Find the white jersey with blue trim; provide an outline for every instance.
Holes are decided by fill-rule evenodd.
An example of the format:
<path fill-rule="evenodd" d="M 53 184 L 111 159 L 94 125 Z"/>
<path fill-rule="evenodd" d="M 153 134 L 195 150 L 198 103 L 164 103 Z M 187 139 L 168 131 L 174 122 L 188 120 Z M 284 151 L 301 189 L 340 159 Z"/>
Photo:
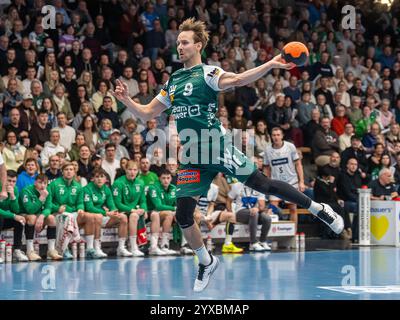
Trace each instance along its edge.
<path fill-rule="evenodd" d="M 249 209 L 257 206 L 258 200 L 266 200 L 265 195 L 253 189 L 252 189 L 240 182 L 238 182 L 231 185 L 231 189 L 228 194 L 228 197 L 234 201 L 233 205 L 235 213 L 236 212 L 242 209 Z"/>
<path fill-rule="evenodd" d="M 296 147 L 291 142 L 284 141 L 281 148 L 275 148 L 271 145 L 266 148 L 264 156 L 264 160 L 266 165 L 270 166 L 271 170 L 271 178 L 274 179 L 283 181 L 292 185 L 296 185 L 298 182 L 298 177 L 297 172 L 295 166 L 295 161 L 299 160 L 299 156 Z"/>

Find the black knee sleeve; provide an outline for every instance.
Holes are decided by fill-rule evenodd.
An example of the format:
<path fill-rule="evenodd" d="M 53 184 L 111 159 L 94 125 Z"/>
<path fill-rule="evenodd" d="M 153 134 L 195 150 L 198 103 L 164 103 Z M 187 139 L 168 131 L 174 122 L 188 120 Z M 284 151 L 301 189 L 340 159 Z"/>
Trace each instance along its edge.
<path fill-rule="evenodd" d="M 56 227 L 52 227 L 48 226 L 47 229 L 47 239 L 56 239 Z"/>
<path fill-rule="evenodd" d="M 304 208 L 309 208 L 311 204 L 311 199 L 295 188 L 289 184 L 278 180 L 274 180 L 269 178 L 262 173 L 258 170 L 255 170 L 249 177 L 246 181 L 245 185 L 257 191 L 267 195 L 273 195 L 278 197 L 282 199 L 299 205 Z"/>
<path fill-rule="evenodd" d="M 190 227 L 194 224 L 194 217 L 193 219 L 194 212 L 197 202 L 194 198 L 190 197 L 183 197 L 177 199 L 176 219 L 181 228 L 184 229 Z"/>
<path fill-rule="evenodd" d="M 33 240 L 34 236 L 34 225 L 32 225 L 26 224 L 25 227 L 25 236 L 27 240 Z"/>

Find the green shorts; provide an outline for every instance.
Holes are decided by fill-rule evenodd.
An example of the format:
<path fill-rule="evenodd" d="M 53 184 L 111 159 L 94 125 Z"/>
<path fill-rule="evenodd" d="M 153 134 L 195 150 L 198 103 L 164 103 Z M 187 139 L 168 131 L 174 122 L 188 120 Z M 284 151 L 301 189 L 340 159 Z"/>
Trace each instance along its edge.
<path fill-rule="evenodd" d="M 209 158 L 208 163 L 193 163 L 181 164 L 178 172 L 177 185 L 177 198 L 199 196 L 206 195 L 211 184 L 217 174 L 220 173 L 237 178 L 239 181 L 244 183 L 248 178 L 257 168 L 254 162 L 232 144 L 229 137 L 225 136 L 227 139 L 221 137 L 220 146 L 211 144 L 208 145 L 209 151 Z"/>

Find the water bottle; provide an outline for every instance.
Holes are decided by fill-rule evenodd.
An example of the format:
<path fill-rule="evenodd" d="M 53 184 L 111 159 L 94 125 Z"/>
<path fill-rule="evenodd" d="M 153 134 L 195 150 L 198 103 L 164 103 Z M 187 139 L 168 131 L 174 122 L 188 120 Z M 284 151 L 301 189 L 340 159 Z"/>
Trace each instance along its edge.
<path fill-rule="evenodd" d="M 12 262 L 12 246 L 9 242 L 6 246 L 5 262 L 10 263 Z"/>
<path fill-rule="evenodd" d="M 211 235 L 208 235 L 207 239 L 206 246 L 207 251 L 212 252 L 213 250 L 213 244 L 212 240 Z"/>
<path fill-rule="evenodd" d="M 296 233 L 295 238 L 295 249 L 298 250 L 300 249 L 300 234 L 298 233 Z"/>
<path fill-rule="evenodd" d="M 84 259 L 85 257 L 85 242 L 83 239 L 79 244 L 79 255 L 80 259 Z"/>
<path fill-rule="evenodd" d="M 305 233 L 303 232 L 301 233 L 300 234 L 300 250 L 305 250 Z"/>
<path fill-rule="evenodd" d="M 0 260 L 4 261 L 5 259 L 6 244 L 5 240 L 0 240 Z"/>
<path fill-rule="evenodd" d="M 73 259 L 77 259 L 78 255 L 78 251 L 77 244 L 78 243 L 74 242 L 71 244 Z"/>
<path fill-rule="evenodd" d="M 34 252 L 38 255 L 40 255 L 40 245 L 38 241 L 35 241 L 34 244 Z"/>

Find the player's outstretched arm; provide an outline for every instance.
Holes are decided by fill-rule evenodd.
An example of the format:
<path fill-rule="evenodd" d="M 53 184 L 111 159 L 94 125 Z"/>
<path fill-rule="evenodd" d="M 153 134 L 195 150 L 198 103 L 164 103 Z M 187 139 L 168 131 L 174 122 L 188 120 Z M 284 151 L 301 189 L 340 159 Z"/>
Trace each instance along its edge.
<path fill-rule="evenodd" d="M 222 75 L 219 80 L 218 85 L 221 90 L 230 89 L 228 88 L 244 86 L 250 83 L 254 82 L 266 74 L 270 69 L 275 68 L 285 69 L 289 70 L 296 66 L 294 63 L 286 63 L 284 59 L 279 54 L 269 61 L 255 68 L 250 69 L 244 72 L 239 74 L 227 72 Z"/>
<path fill-rule="evenodd" d="M 149 104 L 145 105 L 137 103 L 130 98 L 128 92 L 128 88 L 126 84 L 119 80 L 116 80 L 116 86 L 115 91 L 111 91 L 114 97 L 120 101 L 132 111 L 136 117 L 144 121 L 150 120 L 162 113 L 167 107 L 157 99 L 155 97 Z"/>

